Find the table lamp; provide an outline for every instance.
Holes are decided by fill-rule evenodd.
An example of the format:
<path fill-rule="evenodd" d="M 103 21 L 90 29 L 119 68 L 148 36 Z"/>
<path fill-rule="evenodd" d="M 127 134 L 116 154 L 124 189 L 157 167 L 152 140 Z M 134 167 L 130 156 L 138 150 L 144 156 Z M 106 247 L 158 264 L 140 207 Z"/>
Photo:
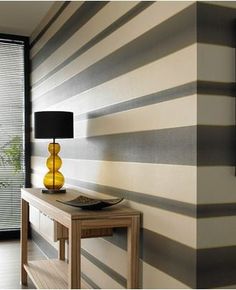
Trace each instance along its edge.
<path fill-rule="evenodd" d="M 48 144 L 48 150 L 51 154 L 48 158 L 46 164 L 49 170 L 45 176 L 43 182 L 46 189 L 41 190 L 44 193 L 64 193 L 67 191 L 61 187 L 64 185 L 64 176 L 59 170 L 62 164 L 62 161 L 58 154 L 60 150 L 60 144 L 55 142 L 56 138 L 62 139 L 69 138 L 73 138 L 73 112 L 57 111 L 41 111 L 39 112 L 35 112 L 34 117 L 35 139 L 53 139 L 53 142 Z"/>

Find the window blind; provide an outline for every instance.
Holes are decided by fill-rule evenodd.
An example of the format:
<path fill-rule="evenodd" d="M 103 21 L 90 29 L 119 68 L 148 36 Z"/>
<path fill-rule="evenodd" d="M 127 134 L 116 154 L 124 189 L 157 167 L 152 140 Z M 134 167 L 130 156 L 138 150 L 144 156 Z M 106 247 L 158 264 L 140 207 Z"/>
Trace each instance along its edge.
<path fill-rule="evenodd" d="M 19 42 L 6 42 L 0 40 L 0 232 L 16 230 L 20 228 L 20 188 L 24 185 L 25 173 L 23 151 L 24 153 L 24 44 Z"/>

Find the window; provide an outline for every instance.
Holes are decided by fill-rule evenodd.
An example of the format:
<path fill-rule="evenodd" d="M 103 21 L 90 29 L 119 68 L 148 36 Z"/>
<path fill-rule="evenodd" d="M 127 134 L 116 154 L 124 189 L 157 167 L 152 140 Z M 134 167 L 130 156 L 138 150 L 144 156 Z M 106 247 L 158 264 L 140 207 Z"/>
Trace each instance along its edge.
<path fill-rule="evenodd" d="M 25 135 L 26 122 L 25 115 L 25 84 L 26 80 L 25 75 L 25 41 L 0 38 L 0 233 L 19 230 L 20 226 L 20 188 L 25 186 L 26 175 L 25 164 L 25 146 L 26 142 Z"/>

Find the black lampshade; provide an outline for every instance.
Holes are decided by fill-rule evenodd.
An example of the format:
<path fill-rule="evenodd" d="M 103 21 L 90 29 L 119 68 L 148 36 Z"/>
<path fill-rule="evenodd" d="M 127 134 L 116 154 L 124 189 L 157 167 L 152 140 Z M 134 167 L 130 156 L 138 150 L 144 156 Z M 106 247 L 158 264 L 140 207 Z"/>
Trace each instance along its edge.
<path fill-rule="evenodd" d="M 39 112 L 35 112 L 34 119 L 35 127 L 34 125 L 35 131 L 35 138 L 43 139 L 60 138 L 58 139 L 69 138 L 73 138 L 74 134 L 73 123 L 73 113 L 71 112 L 59 111 L 41 111 Z"/>

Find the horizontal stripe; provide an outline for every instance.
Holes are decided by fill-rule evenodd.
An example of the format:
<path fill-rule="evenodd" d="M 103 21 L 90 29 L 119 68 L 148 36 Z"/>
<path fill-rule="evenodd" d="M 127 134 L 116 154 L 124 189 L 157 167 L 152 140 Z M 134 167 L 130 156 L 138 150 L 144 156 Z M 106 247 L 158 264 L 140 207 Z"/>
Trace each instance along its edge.
<path fill-rule="evenodd" d="M 30 48 L 32 48 L 39 39 L 41 39 L 41 38 L 49 28 L 62 13 L 65 9 L 70 3 L 70 1 L 65 1 L 59 9 L 48 22 L 44 27 L 33 40 L 30 44 Z"/>
<path fill-rule="evenodd" d="M 39 101 L 46 100 L 50 96 L 56 95 L 60 91 L 61 96 L 59 100 L 63 100 L 65 97 L 69 97 L 96 86 L 114 78 L 152 62 L 184 48 L 194 43 L 196 39 L 195 34 L 195 5 L 193 5 L 161 24 L 134 40 L 127 44 L 96 63 L 83 71 L 79 73 L 41 97 Z M 167 35 L 174 35 L 177 37 L 172 37 L 163 42 L 163 38 Z M 67 87 L 67 95 L 64 94 L 65 87 Z M 73 88 L 73 91 L 68 91 L 68 88 Z"/>
<path fill-rule="evenodd" d="M 115 31 L 99 42 L 73 61 L 67 65 L 62 70 L 57 72 L 35 90 L 33 90 L 33 99 L 35 94 L 40 95 L 55 87 L 55 83 L 58 85 L 94 64 L 119 49 L 138 38 L 171 17 L 190 5 L 192 2 L 186 2 L 178 3 L 178 4 L 157 2 L 150 7 L 149 7 Z M 34 84 L 37 81 L 47 73 L 48 73 L 48 64 L 52 61 L 48 59 L 31 74 L 31 79 Z M 81 33 L 88 25 L 92 21 L 96 20 L 103 12 L 106 7 L 84 26 L 82 30 L 77 31 L 76 35 Z M 122 3 L 117 4 L 112 2 L 108 4 L 109 7 L 117 6 L 123 9 L 132 4 L 128 3 L 121 5 Z M 105 20 L 99 20 L 99 22 L 88 30 L 95 33 L 97 28 L 98 29 Z M 59 59 L 55 60 L 53 65 L 54 67 L 60 64 L 61 56 Z M 113 15 L 114 10 L 107 13 Z M 121 10 L 114 7 L 117 12 Z M 53 69 L 50 64 L 49 70 Z M 76 49 L 73 44 L 72 49 Z M 45 64 L 45 69 L 42 68 Z M 102 17 L 106 19 L 106 16 Z M 72 40 L 68 40 L 69 43 Z"/>
<path fill-rule="evenodd" d="M 235 84 L 234 82 L 230 83 L 217 82 L 199 81 L 197 83 L 197 90 L 198 94 L 207 95 L 217 95 L 226 96 L 235 97 Z"/>
<path fill-rule="evenodd" d="M 232 216 L 236 215 L 236 210 L 235 203 L 225 204 L 207 204 L 195 205 L 167 198 L 164 198 L 156 196 L 152 196 L 138 192 L 133 192 L 126 190 L 92 183 L 84 181 L 67 178 L 67 183 L 77 186 L 87 188 L 87 189 L 112 195 L 118 197 L 123 197 L 128 200 L 132 200 L 139 203 L 148 205 L 148 206 L 160 208 L 166 210 L 188 216 L 193 217 L 202 218 L 206 218 Z"/>
<path fill-rule="evenodd" d="M 81 272 L 81 277 L 84 281 L 88 283 L 91 288 L 92 286 L 92 289 L 101 289 L 98 285 L 91 280 L 85 273 Z"/>
<path fill-rule="evenodd" d="M 202 218 L 213 217 L 232 216 L 236 216 L 236 203 L 224 203 L 220 204 L 205 204 L 198 205 L 197 210 L 197 217 Z"/>
<path fill-rule="evenodd" d="M 235 123 L 235 98 L 223 96 L 209 95 L 202 95 L 198 94 L 197 99 L 197 113 L 198 125 L 204 125 L 225 126 L 234 125 Z"/>
<path fill-rule="evenodd" d="M 101 9 L 108 3 L 103 1 L 100 2 L 92 1 L 90 2 L 85 2 L 70 18 L 61 28 L 58 32 L 57 31 L 54 35 L 34 57 L 33 56 L 32 63 L 32 70 L 34 70 L 43 62 L 45 58 L 47 58 L 52 54 L 54 50 L 64 43 L 73 33 L 83 25 Z"/>
<path fill-rule="evenodd" d="M 30 54 L 31 60 L 33 57 L 47 42 L 56 32 L 60 30 L 60 29 L 64 24 L 74 13 L 83 3 L 82 1 L 75 1 L 77 2 L 71 1 L 67 1 L 70 2 L 70 3 L 63 12 L 54 22 L 48 29 L 45 33 L 35 44 L 30 50 Z M 57 11 L 56 12 L 53 6 L 52 9 L 54 13 L 50 13 L 53 15 L 47 15 L 45 21 L 48 21 Z M 54 4 L 55 5 L 58 3 Z"/>
<path fill-rule="evenodd" d="M 129 133 L 101 136 L 84 139 L 74 139 L 60 142 L 63 149 L 61 156 L 63 158 L 99 160 L 132 162 L 149 163 L 154 163 L 188 165 L 196 165 L 196 130 L 197 130 L 196 126 L 170 129 Z M 32 145 L 32 155 L 37 156 L 45 156 L 45 148 L 47 148 L 46 142 L 34 142 Z M 198 127 L 199 135 L 201 131 Z M 203 133 L 207 132 L 205 129 Z"/>
<path fill-rule="evenodd" d="M 201 219 L 197 221 L 197 244 L 198 248 L 213 248 L 217 247 L 236 246 L 236 229 L 235 225 L 236 221 L 236 202 L 234 205 L 234 216 L 230 216 L 213 218 L 207 218 Z"/>
<path fill-rule="evenodd" d="M 86 181 L 90 183 L 104 185 L 140 193 L 144 194 L 144 193 L 165 198 L 184 202 L 192 204 L 196 204 L 197 196 L 196 192 L 197 172 L 197 166 L 188 166 L 159 164 L 141 163 L 118 162 L 68 159 L 63 158 L 62 172 L 65 177 L 74 180 Z M 38 173 L 46 174 L 47 169 L 45 165 L 46 158 L 31 156 L 31 166 Z M 173 180 L 170 184 L 169 180 Z"/>
<path fill-rule="evenodd" d="M 235 138 L 235 126 L 198 126 L 197 133 L 197 162 L 198 166 L 207 166 L 211 165 L 216 166 L 225 165 L 230 166 L 234 166 L 236 158 L 235 155 L 235 149 L 236 145 Z"/>
<path fill-rule="evenodd" d="M 74 121 L 78 121 L 86 119 L 91 119 L 101 117 L 110 114 L 112 114 L 129 110 L 142 107 L 151 105 L 170 100 L 174 100 L 174 99 L 183 97 L 195 94 L 197 91 L 197 85 L 194 81 L 186 84 L 178 86 L 173 88 L 147 95 L 136 98 L 116 104 L 103 108 L 99 109 L 86 113 L 75 116 Z"/>
<path fill-rule="evenodd" d="M 226 285 L 234 285 L 236 282 L 236 258 L 235 260 L 236 252 L 236 245 L 231 247 L 227 247 L 207 249 L 202 249 L 197 252 L 197 259 L 198 263 L 197 270 L 198 275 L 197 282 L 197 288 L 211 288 L 220 287 Z"/>
<path fill-rule="evenodd" d="M 195 205 L 177 201 L 165 198 L 139 193 L 141 192 L 134 192 L 127 190 L 101 185 L 79 180 L 69 179 L 71 178 L 66 178 L 66 183 L 72 185 L 103 193 L 118 197 L 122 197 L 127 200 L 131 200 L 138 203 L 166 210 L 184 215 L 192 217 L 196 217 L 196 207 Z M 37 173 L 34 169 L 31 173 Z"/>
<path fill-rule="evenodd" d="M 231 101 L 232 103 L 234 99 L 230 100 L 226 99 L 221 100 L 214 96 L 208 98 L 204 95 L 214 95 L 227 96 L 234 97 L 234 93 L 235 87 L 234 83 L 220 83 L 212 82 L 198 81 L 196 82 L 192 82 L 169 89 L 143 96 L 119 103 L 115 104 L 75 116 L 74 118 L 75 122 L 86 119 L 91 119 L 129 110 L 163 102 L 195 94 L 198 92 L 198 105 L 201 108 L 197 111 L 202 115 L 198 115 L 199 120 L 198 124 L 210 124 L 210 121 L 203 121 L 207 118 L 210 116 L 201 112 L 208 107 L 205 102 L 217 102 L 217 109 L 220 110 L 223 105 L 227 110 L 229 105 L 232 111 Z M 229 125 L 231 121 L 226 121 L 220 120 L 225 125 Z M 217 121 L 221 114 L 216 114 L 214 110 L 213 116 L 218 115 Z M 232 114 L 224 117 L 232 118 Z M 207 110 L 208 114 L 211 114 L 211 111 Z"/>
<path fill-rule="evenodd" d="M 128 206 L 138 211 L 142 212 L 143 217 L 142 220 L 142 226 L 147 229 L 158 233 L 169 238 L 177 241 L 188 246 L 195 248 L 197 247 L 196 231 L 196 222 L 195 218 L 184 215 L 180 213 L 176 213 L 169 208 L 165 209 L 165 201 L 159 200 L 159 206 L 155 201 L 154 197 L 154 204 L 147 204 L 148 200 L 143 202 L 142 203 L 142 198 L 136 200 L 134 199 L 138 196 L 133 195 L 129 196 L 129 192 L 123 189 L 124 194 L 120 193 L 119 197 L 125 196 L 128 198 L 123 201 L 123 205 Z M 97 188 L 91 184 L 85 182 L 77 183 L 67 177 L 65 179 L 66 183 L 65 185 L 67 189 L 71 188 L 97 198 L 106 198 L 104 199 L 115 197 L 111 195 L 115 188 L 111 188 L 111 192 L 108 191 L 108 186 L 101 188 Z M 32 176 L 32 180 L 35 181 L 35 179 L 42 182 L 44 174 L 39 173 L 34 170 Z M 175 201 L 173 201 L 172 205 L 175 209 Z M 190 209 L 196 207 L 190 204 Z M 94 191 L 96 190 L 103 190 L 102 192 Z M 145 201 L 145 193 L 143 198 Z M 34 185 L 37 186 L 37 185 L 34 181 Z M 147 195 L 147 200 L 149 197 Z M 171 202 L 169 200 L 169 205 Z M 139 192 L 139 196 L 141 195 Z M 137 202 L 132 201 L 134 200 Z M 177 204 L 178 207 L 178 201 Z"/>
<path fill-rule="evenodd" d="M 82 268 L 92 281 L 102 289 L 122 289 L 124 288 L 111 277 L 107 274 L 99 267 L 98 267 L 92 262 L 82 255 L 81 258 L 81 262 Z"/>
<path fill-rule="evenodd" d="M 217 82 L 221 82 L 232 83 L 234 82 L 234 78 L 235 64 L 234 66 L 235 58 L 235 52 L 234 48 L 216 45 L 199 43 L 197 45 L 197 66 L 198 80 Z"/>
<path fill-rule="evenodd" d="M 39 85 L 47 79 L 53 75 L 85 52 L 92 47 L 112 33 L 118 29 L 133 18 L 138 14 L 148 7 L 154 3 L 150 1 L 151 2 L 142 2 L 134 6 L 131 10 L 127 12 L 119 18 L 114 20 L 114 22 L 104 29 L 78 49 L 80 43 L 77 44 L 77 46 L 74 45 L 75 52 L 66 57 L 66 55 L 63 55 L 63 60 L 60 59 L 60 63 L 57 62 L 55 66 L 51 68 L 47 61 L 48 72 L 42 77 L 34 83 L 33 88 Z M 117 14 L 117 4 L 113 4 L 111 3 L 112 7 L 116 10 L 116 16 Z M 129 8 L 130 7 L 126 4 L 124 7 L 124 3 L 122 3 L 123 11 L 125 7 Z M 80 36 L 82 32 L 80 30 L 76 33 Z M 107 11 L 111 13 L 110 9 L 109 4 L 107 6 L 109 10 Z M 109 20 L 113 20 L 110 14 L 109 16 Z M 69 54 L 70 50 L 66 50 L 66 53 Z M 92 29 L 87 28 L 88 31 L 91 31 Z M 50 63 L 52 63 L 52 59 L 50 57 Z M 57 57 L 55 54 L 54 56 L 55 60 Z M 62 45 L 59 50 L 63 49 Z M 55 52 L 58 53 L 59 49 Z M 68 41 L 69 44 L 72 41 Z M 85 28 L 88 26 L 86 24 Z M 76 36 L 74 34 L 73 38 Z"/>
<path fill-rule="evenodd" d="M 228 204 L 235 203 L 235 192 L 236 184 L 235 169 L 235 165 L 231 166 L 210 166 L 198 167 L 197 171 L 198 181 L 197 188 L 198 186 L 198 204 L 211 204 L 214 195 L 214 202 L 217 204 Z"/>
<path fill-rule="evenodd" d="M 108 275 L 118 283 L 124 287 L 126 287 L 127 280 L 122 276 L 111 268 L 106 265 L 90 254 L 90 253 L 83 249 L 81 249 L 81 252 L 83 256 L 91 262 Z"/>
<path fill-rule="evenodd" d="M 235 47 L 235 27 L 236 9 L 218 6 L 201 2 L 197 2 L 197 24 L 198 38 L 198 42 L 215 44 L 233 47 Z"/>
<path fill-rule="evenodd" d="M 88 90 L 82 87 L 78 88 L 74 92 L 71 87 L 67 87 L 66 83 L 62 84 L 65 88 L 64 96 L 53 95 L 54 89 L 49 93 L 52 99 L 50 100 L 43 97 L 38 99 L 33 102 L 33 110 L 48 109 L 49 106 L 55 110 L 59 110 L 63 107 L 63 110 L 73 110 L 75 115 L 83 113 L 110 105 L 116 104 L 125 101 L 155 93 L 156 93 L 192 82 L 197 79 L 197 69 L 196 62 L 186 62 L 186 59 L 195 59 L 197 46 L 193 45 L 184 49 L 174 53 L 166 57 L 146 65 L 138 69 L 108 81 Z"/>
<path fill-rule="evenodd" d="M 82 120 L 75 123 L 74 132 L 74 138 L 81 138 L 104 135 L 132 132 L 172 128 L 188 126 L 193 126 L 197 124 L 197 112 L 196 108 L 197 98 L 196 94 L 185 98 L 181 98 L 167 102 L 162 102 L 157 104 L 131 110 L 101 117 L 96 119 Z"/>
<path fill-rule="evenodd" d="M 109 135 L 104 136 L 92 137 L 85 139 L 77 139 L 60 142 L 64 149 L 62 156 L 65 158 L 116 161 L 150 163 L 175 164 L 184 165 L 217 166 L 221 165 L 235 166 L 235 130 L 234 126 L 204 126 L 200 125 L 198 126 L 184 127 L 169 129 Z M 45 150 L 46 146 L 45 142 L 36 142 L 32 144 L 33 151 L 32 154 L 36 156 L 45 156 Z M 196 163 L 196 151 L 198 154 Z"/>

